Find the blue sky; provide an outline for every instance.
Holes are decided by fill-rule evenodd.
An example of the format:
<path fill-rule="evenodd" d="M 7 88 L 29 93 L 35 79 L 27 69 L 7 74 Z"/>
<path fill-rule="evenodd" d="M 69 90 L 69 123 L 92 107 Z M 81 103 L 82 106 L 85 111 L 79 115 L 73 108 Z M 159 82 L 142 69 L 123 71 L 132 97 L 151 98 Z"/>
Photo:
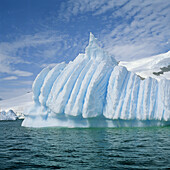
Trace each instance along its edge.
<path fill-rule="evenodd" d="M 92 0 L 0 0 L 0 98 L 5 99 L 23 94 L 31 90 L 32 82 L 43 67 L 64 61 L 68 62 L 74 59 L 78 54 L 83 52 L 88 43 L 89 33 L 92 32 L 99 41 L 100 45 L 111 55 L 115 56 L 118 61 L 123 60 L 127 61 L 150 56 L 166 52 L 170 50 L 170 11 L 170 0 Z"/>

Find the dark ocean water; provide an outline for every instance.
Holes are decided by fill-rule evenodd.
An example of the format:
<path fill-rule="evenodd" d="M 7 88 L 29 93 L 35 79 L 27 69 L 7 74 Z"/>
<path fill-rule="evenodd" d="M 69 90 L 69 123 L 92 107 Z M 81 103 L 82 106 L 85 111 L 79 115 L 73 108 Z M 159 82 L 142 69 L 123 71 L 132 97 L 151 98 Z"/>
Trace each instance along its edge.
<path fill-rule="evenodd" d="M 69 170 L 76 169 L 80 170 L 83 169 L 153 169 L 166 169 L 170 168 L 170 127 L 129 128 L 76 128 L 72 129 L 64 128 L 26 128 L 20 126 L 22 121 L 18 119 L 18 121 L 0 121 L 0 169 L 71 169 Z"/>

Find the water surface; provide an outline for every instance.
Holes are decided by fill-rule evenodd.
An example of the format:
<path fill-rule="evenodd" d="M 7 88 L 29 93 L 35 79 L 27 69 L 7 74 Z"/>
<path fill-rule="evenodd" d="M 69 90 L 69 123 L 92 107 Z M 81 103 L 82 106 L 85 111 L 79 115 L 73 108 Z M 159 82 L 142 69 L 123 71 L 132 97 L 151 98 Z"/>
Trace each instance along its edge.
<path fill-rule="evenodd" d="M 159 127 L 137 128 L 75 128 L 71 129 L 65 128 L 29 128 L 21 127 L 21 120 L 16 121 L 0 121 L 0 169 L 67 169 L 124 169 L 166 169 L 170 168 L 170 127 Z"/>

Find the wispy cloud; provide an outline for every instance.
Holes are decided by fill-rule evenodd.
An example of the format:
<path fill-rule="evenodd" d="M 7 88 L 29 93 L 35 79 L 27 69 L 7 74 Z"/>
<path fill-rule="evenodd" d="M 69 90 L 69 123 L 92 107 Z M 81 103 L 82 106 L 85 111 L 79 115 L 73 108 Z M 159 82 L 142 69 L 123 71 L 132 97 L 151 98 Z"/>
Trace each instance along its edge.
<path fill-rule="evenodd" d="M 113 18 L 125 16 L 127 19 L 122 19 L 122 24 L 121 24 L 115 28 L 109 33 L 103 36 L 103 40 L 108 40 L 104 42 L 105 45 L 108 49 L 110 53 L 114 54 L 117 58 L 122 59 L 127 59 L 127 60 L 131 59 L 140 58 L 148 56 L 162 52 L 165 50 L 169 50 L 170 32 L 169 30 L 170 26 L 170 12 L 169 14 L 170 1 L 165 1 L 162 4 L 162 1 L 144 1 L 138 5 L 137 1 L 131 1 L 120 9 L 120 10 L 115 12 L 115 17 L 112 13 Z M 109 39 L 109 45 L 108 43 Z"/>
<path fill-rule="evenodd" d="M 100 38 L 108 52 L 115 56 L 119 60 L 128 60 L 145 57 L 163 52 L 169 50 L 170 32 L 170 0 L 163 0 L 135 0 L 137 1 L 129 0 L 123 0 L 119 1 L 109 0 L 100 0 L 102 1 L 94 0 L 93 1 L 87 0 L 83 1 L 77 0 L 69 0 L 67 3 L 63 2 L 60 12 L 60 18 L 65 19 L 68 21 L 72 20 L 75 17 L 81 15 L 89 14 L 89 17 L 101 16 L 104 21 L 105 26 L 103 25 L 101 29 L 99 34 Z"/>
<path fill-rule="evenodd" d="M 112 9 L 123 5 L 128 1 L 124 0 L 119 1 L 109 0 L 92 0 L 94 1 L 88 0 L 83 0 L 85 1 L 77 0 L 70 0 L 66 2 L 64 2 L 61 4 L 61 8 L 59 12 L 60 15 L 59 16 L 60 18 L 65 19 L 68 21 L 73 17 L 71 16 L 75 16 L 89 12 L 92 12 L 92 15 L 98 15 L 103 14 L 109 10 L 114 10 Z"/>
<path fill-rule="evenodd" d="M 16 47 L 16 44 L 10 43 L 0 43 L 0 73 L 5 73 L 14 75 L 19 76 L 30 76 L 33 74 L 31 73 L 32 72 L 19 70 L 13 66 L 16 64 L 22 63 L 27 63 L 28 65 L 28 62 L 23 60 L 20 56 L 17 56 L 17 49 L 21 48 L 20 47 Z"/>
<path fill-rule="evenodd" d="M 17 80 L 19 78 L 15 76 L 8 76 L 10 77 L 6 77 L 1 80 Z"/>
<path fill-rule="evenodd" d="M 85 41 L 79 41 L 81 37 L 75 36 L 73 40 L 73 38 L 65 34 L 60 33 L 56 31 L 48 31 L 44 32 L 40 32 L 33 35 L 23 35 L 14 41 L 10 42 L 0 42 L 0 74 L 4 77 L 1 81 L 11 80 L 14 84 L 22 86 L 24 82 L 27 84 L 28 81 L 21 81 L 20 77 L 27 77 L 27 80 L 31 80 L 29 76 L 36 76 L 34 72 L 34 67 L 36 70 L 36 74 L 44 67 L 49 65 L 54 66 L 54 63 L 65 61 L 67 62 L 74 59 L 78 54 L 85 46 Z M 0 88 L 5 87 L 4 83 L 1 83 Z M 13 85 L 10 83 L 11 87 Z M 17 80 L 16 82 L 13 80 Z M 31 83 L 28 85 L 31 85 L 32 81 Z"/>
<path fill-rule="evenodd" d="M 14 32 L 15 39 L 7 42 L 0 42 L 0 75 L 2 75 L 0 84 L 2 90 L 4 86 L 5 81 L 7 86 L 9 83 L 14 89 L 12 82 L 18 87 L 20 83 L 22 87 L 28 85 L 31 89 L 31 81 L 42 68 L 48 65 L 54 66 L 57 63 L 65 61 L 66 63 L 75 58 L 79 53 L 83 52 L 88 42 L 88 35 L 90 31 L 98 38 L 101 44 L 107 52 L 114 56 L 118 60 L 131 60 L 145 57 L 164 52 L 170 50 L 169 46 L 170 38 L 170 0 L 90 0 L 67 0 L 57 4 L 59 5 L 54 9 L 49 14 L 45 15 L 44 22 L 40 23 L 37 23 L 34 34 L 29 29 L 26 35 L 23 31 L 20 36 Z"/>
<path fill-rule="evenodd" d="M 26 77 L 34 74 L 32 72 L 19 69 L 18 65 L 21 64 L 26 64 L 30 65 L 35 63 L 35 59 L 37 62 L 40 61 L 44 60 L 48 58 L 53 58 L 59 50 L 59 47 L 61 47 L 61 45 L 55 46 L 51 44 L 53 44 L 61 41 L 63 37 L 58 36 L 58 37 L 50 35 L 49 34 L 45 32 L 46 33 L 38 33 L 34 35 L 23 35 L 16 40 L 11 42 L 1 42 L 0 45 L 0 73 L 5 73 L 13 75 Z M 14 66 L 17 65 L 17 67 Z"/>
<path fill-rule="evenodd" d="M 57 65 L 57 63 L 51 63 L 49 64 L 42 64 L 41 66 L 42 68 L 49 67 L 53 68 L 53 67 Z"/>

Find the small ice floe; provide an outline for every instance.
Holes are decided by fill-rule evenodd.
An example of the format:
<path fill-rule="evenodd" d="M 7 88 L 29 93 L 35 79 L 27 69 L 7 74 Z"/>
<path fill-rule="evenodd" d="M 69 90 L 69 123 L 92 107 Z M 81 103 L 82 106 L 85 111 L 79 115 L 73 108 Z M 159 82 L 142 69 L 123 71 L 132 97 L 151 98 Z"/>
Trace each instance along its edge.
<path fill-rule="evenodd" d="M 17 119 L 17 115 L 15 114 L 13 110 L 8 110 L 10 111 L 5 112 L 7 111 L 1 111 L 0 114 L 0 120 L 16 120 Z"/>

